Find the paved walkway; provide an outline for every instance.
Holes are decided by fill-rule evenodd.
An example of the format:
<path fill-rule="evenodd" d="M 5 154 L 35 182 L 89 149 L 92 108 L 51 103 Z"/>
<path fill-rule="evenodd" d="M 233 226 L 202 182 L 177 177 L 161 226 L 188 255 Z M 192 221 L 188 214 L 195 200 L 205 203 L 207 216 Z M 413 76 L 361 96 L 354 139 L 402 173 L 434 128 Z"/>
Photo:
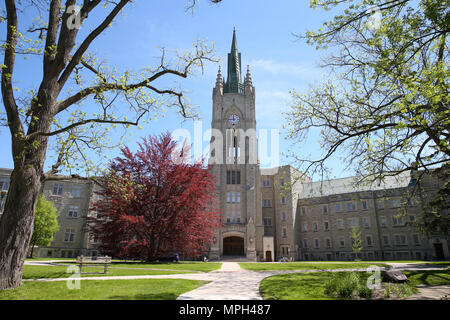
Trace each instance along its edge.
<path fill-rule="evenodd" d="M 433 286 L 419 285 L 417 287 L 419 291 L 420 292 L 409 297 L 408 296 L 408 300 L 445 300 L 450 300 L 450 285 Z"/>

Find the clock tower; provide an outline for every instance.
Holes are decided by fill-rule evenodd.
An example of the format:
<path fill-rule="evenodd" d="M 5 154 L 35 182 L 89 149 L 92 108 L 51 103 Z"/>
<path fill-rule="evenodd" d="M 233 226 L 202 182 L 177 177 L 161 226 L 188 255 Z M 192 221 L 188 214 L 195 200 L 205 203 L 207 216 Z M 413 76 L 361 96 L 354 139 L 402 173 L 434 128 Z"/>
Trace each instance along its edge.
<path fill-rule="evenodd" d="M 253 261 L 257 260 L 258 252 L 262 252 L 262 241 L 264 230 L 262 223 L 262 208 L 260 186 L 260 170 L 258 161 L 257 150 L 255 107 L 255 91 L 248 66 L 245 81 L 241 77 L 241 55 L 238 50 L 235 29 L 232 40 L 231 51 L 228 55 L 228 62 L 226 79 L 222 76 L 220 66 L 215 87 L 213 91 L 212 134 L 209 163 L 212 167 L 212 171 L 217 179 L 217 190 L 224 227 L 217 231 L 210 249 L 210 259 L 228 257 L 241 256 Z"/>

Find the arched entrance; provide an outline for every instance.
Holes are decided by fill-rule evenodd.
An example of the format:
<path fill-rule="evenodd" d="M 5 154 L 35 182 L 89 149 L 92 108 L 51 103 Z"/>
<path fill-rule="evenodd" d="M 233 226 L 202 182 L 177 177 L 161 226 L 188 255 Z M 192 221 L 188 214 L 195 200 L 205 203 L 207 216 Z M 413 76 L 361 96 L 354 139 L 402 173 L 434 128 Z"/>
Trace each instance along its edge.
<path fill-rule="evenodd" d="M 237 255 L 241 256 L 245 255 L 244 252 L 244 238 L 242 237 L 234 236 L 230 236 L 223 239 L 223 255 L 232 255 L 236 256 Z"/>

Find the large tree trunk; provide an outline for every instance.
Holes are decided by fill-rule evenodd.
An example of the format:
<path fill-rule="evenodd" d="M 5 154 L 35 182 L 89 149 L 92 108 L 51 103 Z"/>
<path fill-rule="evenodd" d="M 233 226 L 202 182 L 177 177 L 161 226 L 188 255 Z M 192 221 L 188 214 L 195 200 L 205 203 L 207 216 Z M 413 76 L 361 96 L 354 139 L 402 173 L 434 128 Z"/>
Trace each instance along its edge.
<path fill-rule="evenodd" d="M 28 251 L 29 245 L 32 235 L 34 223 L 34 212 L 41 189 L 43 173 L 43 168 L 48 142 L 48 137 L 39 135 L 32 139 L 25 140 L 13 135 L 13 147 L 14 169 L 11 175 L 10 183 L 3 215 L 0 221 L 0 290 L 16 288 L 22 284 L 22 270 Z M 52 106 L 54 105 L 56 89 L 48 89 L 44 88 L 40 90 L 42 98 L 38 100 L 37 104 L 43 107 L 38 108 L 33 105 L 37 110 L 35 114 L 39 120 L 32 123 L 29 127 L 28 134 L 35 132 L 50 132 Z"/>
<path fill-rule="evenodd" d="M 14 169 L 11 176 L 11 183 L 9 188 L 4 212 L 0 221 L 0 290 L 15 288 L 22 284 L 22 271 L 33 229 L 34 211 L 38 198 L 41 185 L 41 173 L 36 171 L 35 167 L 20 169 Z"/>

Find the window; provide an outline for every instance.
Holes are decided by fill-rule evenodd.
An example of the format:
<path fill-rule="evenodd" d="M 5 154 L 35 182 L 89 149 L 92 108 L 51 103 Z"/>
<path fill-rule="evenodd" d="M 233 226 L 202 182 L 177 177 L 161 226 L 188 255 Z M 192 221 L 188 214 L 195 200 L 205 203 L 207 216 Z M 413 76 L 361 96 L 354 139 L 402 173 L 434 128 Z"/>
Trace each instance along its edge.
<path fill-rule="evenodd" d="M 263 187 L 270 187 L 270 180 L 263 180 Z"/>
<path fill-rule="evenodd" d="M 271 207 L 271 200 L 267 199 L 264 199 L 263 202 L 263 207 Z"/>
<path fill-rule="evenodd" d="M 301 207 L 301 215 L 304 216 L 306 215 L 306 208 L 305 207 Z"/>
<path fill-rule="evenodd" d="M 336 206 L 336 210 L 337 212 L 341 212 L 342 208 L 341 209 L 341 204 L 337 204 Z"/>
<path fill-rule="evenodd" d="M 280 185 L 283 186 L 284 186 L 284 179 L 280 179 Z"/>
<path fill-rule="evenodd" d="M 345 238 L 344 237 L 340 237 L 339 240 L 340 247 L 345 247 Z"/>
<path fill-rule="evenodd" d="M 289 255 L 289 251 L 290 251 L 288 246 L 282 246 L 281 248 L 282 254 L 283 256 L 287 256 Z"/>
<path fill-rule="evenodd" d="M 383 244 L 385 245 L 389 245 L 390 243 L 389 237 L 388 235 L 384 235 L 383 238 Z"/>
<path fill-rule="evenodd" d="M 328 221 L 324 221 L 324 229 L 325 231 L 329 231 L 329 222 Z"/>
<path fill-rule="evenodd" d="M 323 213 L 326 214 L 328 213 L 328 206 L 327 205 L 323 205 Z"/>
<path fill-rule="evenodd" d="M 78 216 L 78 206 L 69 206 L 69 210 L 68 215 L 69 218 L 77 218 Z"/>
<path fill-rule="evenodd" d="M 286 199 L 283 195 L 281 198 L 281 204 L 284 205 L 286 204 Z"/>
<path fill-rule="evenodd" d="M 240 192 L 236 193 L 236 203 L 240 203 L 240 193 L 238 193 Z"/>
<path fill-rule="evenodd" d="M 316 232 L 318 231 L 318 224 L 317 223 L 313 223 L 313 231 Z"/>
<path fill-rule="evenodd" d="M 385 217 L 380 217 L 380 224 L 382 228 L 387 227 L 387 221 Z"/>
<path fill-rule="evenodd" d="M 384 209 L 384 199 L 379 199 L 376 201 L 377 207 L 379 209 Z"/>
<path fill-rule="evenodd" d="M 413 241 L 414 245 L 420 245 L 420 238 L 418 234 L 414 234 L 412 235 L 413 237 Z"/>
<path fill-rule="evenodd" d="M 397 245 L 407 245 L 407 240 L 405 235 L 395 235 L 395 240 Z"/>
<path fill-rule="evenodd" d="M 396 208 L 400 207 L 401 201 L 400 203 L 400 199 L 391 199 L 390 202 L 390 207 L 392 208 Z"/>
<path fill-rule="evenodd" d="M 67 228 L 69 229 L 65 229 L 64 238 L 64 242 L 74 242 L 75 230 L 73 229 Z"/>
<path fill-rule="evenodd" d="M 303 248 L 307 249 L 308 247 L 308 241 L 309 240 L 305 239 L 303 241 Z"/>
<path fill-rule="evenodd" d="M 264 223 L 264 226 L 267 227 L 271 227 L 272 225 L 272 219 L 270 218 L 265 218 L 263 219 Z"/>
<path fill-rule="evenodd" d="M 359 227 L 359 222 L 357 218 L 351 218 L 353 219 L 349 219 L 349 224 L 351 228 L 355 227 Z"/>
<path fill-rule="evenodd" d="M 227 223 L 231 223 L 232 215 L 232 213 L 231 212 L 227 212 Z"/>
<path fill-rule="evenodd" d="M 282 212 L 282 221 L 286 221 L 286 213 L 284 212 Z"/>
<path fill-rule="evenodd" d="M 287 230 L 284 226 L 282 229 L 282 237 L 285 238 L 287 237 Z"/>
<path fill-rule="evenodd" d="M 240 171 L 228 170 L 227 173 L 227 184 L 231 184 L 235 185 L 236 184 L 240 184 Z"/>
<path fill-rule="evenodd" d="M 235 223 L 240 223 L 241 221 L 241 215 L 239 211 L 235 212 L 232 212 L 232 222 Z"/>
<path fill-rule="evenodd" d="M 75 198 L 80 198 L 81 196 L 82 186 L 73 186 L 72 189 L 72 197 Z"/>
<path fill-rule="evenodd" d="M 63 185 L 64 184 L 60 184 L 56 183 L 53 186 L 53 193 L 51 193 L 55 196 L 60 196 L 62 195 Z"/>
<path fill-rule="evenodd" d="M 399 216 L 394 216 L 392 217 L 393 225 L 394 226 L 402 226 L 404 225 L 403 221 L 403 217 Z"/>
<path fill-rule="evenodd" d="M 373 242 L 372 237 L 373 236 L 370 235 L 366 236 L 366 242 L 367 246 L 373 246 Z"/>
<path fill-rule="evenodd" d="M 337 221 L 338 229 L 340 230 L 344 229 L 344 221 L 342 219 L 338 219 Z"/>
<path fill-rule="evenodd" d="M 354 202 L 350 202 L 348 203 L 347 204 L 347 211 L 354 211 L 356 210 L 356 206 Z"/>
<path fill-rule="evenodd" d="M 5 178 L 1 178 L 0 181 L 0 192 L 3 191 L 7 192 L 9 188 L 9 179 Z"/>
<path fill-rule="evenodd" d="M 319 248 L 320 246 L 320 244 L 319 239 L 314 239 L 314 246 L 315 248 Z"/>
<path fill-rule="evenodd" d="M 362 208 L 363 210 L 367 210 L 368 209 L 367 202 L 368 201 L 363 200 L 362 203 Z"/>
<path fill-rule="evenodd" d="M 229 203 L 231 203 L 231 193 L 229 192 L 227 192 L 227 198 L 226 202 Z"/>
<path fill-rule="evenodd" d="M 327 238 L 325 239 L 326 245 L 327 248 L 331 248 L 331 239 Z"/>
<path fill-rule="evenodd" d="M 365 228 L 370 228 L 370 218 L 368 217 L 364 217 L 363 219 L 363 223 Z"/>
<path fill-rule="evenodd" d="M 308 230 L 308 225 L 309 224 L 305 223 L 303 225 L 303 232 L 307 232 Z"/>

